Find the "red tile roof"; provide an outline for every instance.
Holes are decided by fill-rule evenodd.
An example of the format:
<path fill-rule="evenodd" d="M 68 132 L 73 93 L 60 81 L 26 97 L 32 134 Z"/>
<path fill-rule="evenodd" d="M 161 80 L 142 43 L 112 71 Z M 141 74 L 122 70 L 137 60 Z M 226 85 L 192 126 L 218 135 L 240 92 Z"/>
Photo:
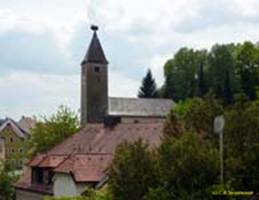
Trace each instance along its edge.
<path fill-rule="evenodd" d="M 32 167 L 35 167 L 39 165 L 46 156 L 45 154 L 40 154 L 38 155 L 37 155 L 31 160 L 26 164 L 30 166 Z"/>
<path fill-rule="evenodd" d="M 66 159 L 67 155 L 48 155 L 39 163 L 38 167 L 42 167 L 44 168 L 48 167 L 50 168 L 54 168 L 56 167 Z"/>
<path fill-rule="evenodd" d="M 97 182 L 101 180 L 105 175 L 105 172 L 107 168 L 111 162 L 113 157 L 111 154 L 74 154 L 70 156 L 61 164 L 54 170 L 55 172 L 68 173 L 72 173 L 73 176 L 76 182 Z"/>
<path fill-rule="evenodd" d="M 67 173 L 72 174 L 76 182 L 95 182 L 97 183 L 103 179 L 106 175 L 106 171 L 113 158 L 113 155 L 117 146 L 124 141 L 133 142 L 140 138 L 149 144 L 152 149 L 160 145 L 163 127 L 163 123 L 159 123 L 145 124 L 138 123 L 134 124 L 119 124 L 112 128 L 104 127 L 103 124 L 91 124 L 77 133 L 73 135 L 60 144 L 55 147 L 44 155 L 38 155 L 27 164 L 32 167 L 48 167 L 53 168 L 55 173 Z M 31 188 L 30 181 L 28 178 L 25 187 Z"/>
<path fill-rule="evenodd" d="M 118 144 L 122 143 L 123 141 L 127 141 L 132 142 L 140 138 L 147 142 L 152 147 L 159 146 L 163 128 L 163 123 L 142 124 L 140 123 L 133 124 L 129 123 L 128 124 L 119 124 L 112 128 L 106 128 L 101 124 L 89 125 L 78 133 L 65 140 L 64 142 L 58 145 L 48 152 L 48 154 L 62 155 L 66 154 L 77 153 L 109 153 L 113 154 Z"/>

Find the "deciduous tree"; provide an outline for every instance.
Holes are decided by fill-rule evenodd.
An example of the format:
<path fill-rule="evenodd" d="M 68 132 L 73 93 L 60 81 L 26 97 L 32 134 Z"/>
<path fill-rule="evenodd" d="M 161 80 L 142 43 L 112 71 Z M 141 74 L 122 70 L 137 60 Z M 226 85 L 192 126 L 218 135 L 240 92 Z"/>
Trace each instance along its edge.
<path fill-rule="evenodd" d="M 37 122 L 35 128 L 33 128 L 32 132 L 32 136 L 29 142 L 30 148 L 31 146 L 31 152 L 29 152 L 33 155 L 37 153 L 40 153 L 45 152 L 56 145 L 57 144 L 61 142 L 66 138 L 78 131 L 79 127 L 79 121 L 77 115 L 68 108 L 63 106 L 60 106 L 57 112 L 49 117 L 43 117 L 41 121 Z"/>
<path fill-rule="evenodd" d="M 11 165 L 6 162 L 1 161 L 0 164 L 0 199 L 6 200 L 10 200 L 15 199 L 15 191 L 13 186 L 14 182 L 19 178 L 17 177 L 19 176 L 15 175 L 14 169 L 11 168 Z"/>
<path fill-rule="evenodd" d="M 159 150 L 159 160 L 162 177 L 167 189 L 172 195 L 171 199 L 209 199 L 211 195 L 209 190 L 211 186 L 217 183 L 217 178 L 219 173 L 218 166 L 218 155 L 217 151 L 208 141 L 203 139 L 196 133 L 191 133 L 186 132 L 182 136 L 178 138 L 172 137 L 164 140 Z"/>
<path fill-rule="evenodd" d="M 139 200 L 143 199 L 149 188 L 156 186 L 158 182 L 156 176 L 154 159 L 152 154 L 149 150 L 147 145 L 141 140 L 139 140 L 131 144 L 126 142 L 117 147 L 114 160 L 111 166 L 110 170 L 110 174 L 109 187 L 113 196 L 113 200 Z"/>

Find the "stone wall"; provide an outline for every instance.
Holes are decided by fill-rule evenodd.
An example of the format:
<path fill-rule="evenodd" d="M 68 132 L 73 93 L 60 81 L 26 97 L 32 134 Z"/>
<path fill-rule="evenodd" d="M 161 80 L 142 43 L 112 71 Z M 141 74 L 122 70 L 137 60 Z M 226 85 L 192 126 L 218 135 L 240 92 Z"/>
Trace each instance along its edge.
<path fill-rule="evenodd" d="M 165 118 L 149 117 L 121 117 L 121 123 L 157 123 L 164 122 L 165 120 Z"/>
<path fill-rule="evenodd" d="M 83 126 L 87 123 L 103 123 L 104 117 L 107 113 L 108 105 L 108 69 L 106 64 L 91 63 L 87 63 L 82 65 L 81 84 L 81 125 Z"/>

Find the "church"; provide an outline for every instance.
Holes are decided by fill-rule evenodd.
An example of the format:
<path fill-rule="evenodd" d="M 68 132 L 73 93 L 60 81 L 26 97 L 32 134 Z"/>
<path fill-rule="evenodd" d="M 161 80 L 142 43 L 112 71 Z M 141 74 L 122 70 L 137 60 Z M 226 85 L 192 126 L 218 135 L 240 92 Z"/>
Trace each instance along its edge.
<path fill-rule="evenodd" d="M 100 188 L 108 182 L 108 168 L 112 161 L 116 147 L 124 141 L 133 142 L 140 138 L 147 142 L 152 147 L 156 147 L 160 145 L 164 121 L 168 113 L 175 105 L 173 101 L 168 99 L 136 98 L 112 97 L 108 97 L 108 62 L 97 34 L 98 26 L 91 26 L 93 35 L 86 54 L 81 63 L 81 130 L 73 135 L 44 154 L 38 155 L 28 162 L 23 175 L 19 181 L 15 184 L 17 200 L 41 200 L 46 196 L 73 196 L 80 195 L 87 187 Z"/>

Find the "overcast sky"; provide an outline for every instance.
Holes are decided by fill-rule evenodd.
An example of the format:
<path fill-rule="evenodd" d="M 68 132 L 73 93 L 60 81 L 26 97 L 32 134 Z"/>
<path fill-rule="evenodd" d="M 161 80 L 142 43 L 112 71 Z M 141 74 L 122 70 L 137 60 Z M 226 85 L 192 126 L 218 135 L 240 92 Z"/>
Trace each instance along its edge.
<path fill-rule="evenodd" d="M 47 115 L 54 112 L 59 104 L 67 105 L 75 110 L 79 110 L 80 84 L 80 63 L 85 53 L 91 38 L 90 24 L 96 24 L 100 26 L 99 36 L 109 62 L 109 96 L 136 96 L 140 81 L 150 67 L 152 70 L 159 86 L 163 81 L 163 65 L 167 59 L 172 57 L 179 48 L 185 46 L 197 48 L 210 48 L 212 44 L 217 43 L 242 42 L 248 40 L 255 42 L 259 40 L 259 0 L 133 0 L 21 0 L 0 0 L 0 117 L 10 116 L 16 119 L 23 115 Z"/>

